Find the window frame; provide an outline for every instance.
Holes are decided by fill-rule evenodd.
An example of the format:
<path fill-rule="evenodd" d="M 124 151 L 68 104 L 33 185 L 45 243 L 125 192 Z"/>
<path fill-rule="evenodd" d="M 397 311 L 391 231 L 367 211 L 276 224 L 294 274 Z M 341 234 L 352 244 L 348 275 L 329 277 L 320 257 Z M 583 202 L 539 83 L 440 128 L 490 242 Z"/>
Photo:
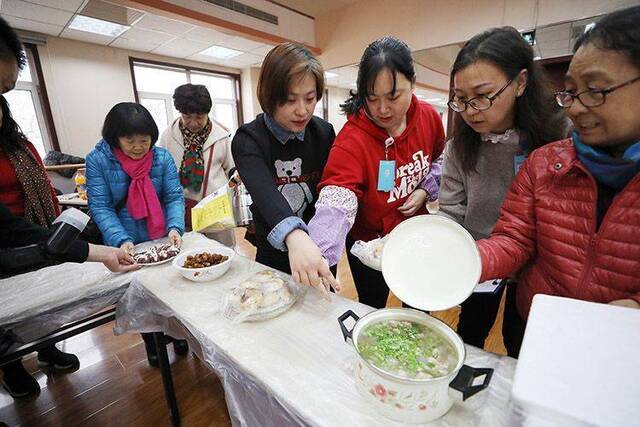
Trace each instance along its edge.
<path fill-rule="evenodd" d="M 329 92 L 328 88 L 325 88 L 322 100 L 323 108 L 323 116 L 324 120 L 328 122 L 329 120 L 329 116 L 328 118 L 329 112 Z"/>
<path fill-rule="evenodd" d="M 134 57 L 129 56 L 129 61 L 135 101 L 140 103 L 140 97 L 144 98 L 163 99 L 169 103 L 167 110 L 172 112 L 172 95 L 165 94 L 154 92 L 139 92 L 135 76 L 134 65 L 138 64 L 144 66 L 166 70 L 185 71 L 187 78 L 187 82 L 191 82 L 191 72 L 209 75 L 216 75 L 231 78 L 234 84 L 234 88 L 235 102 L 229 99 L 224 99 L 212 97 L 212 101 L 214 105 L 218 103 L 231 105 L 235 111 L 237 119 L 237 127 L 239 127 L 244 123 L 243 118 L 242 106 L 241 75 L 238 73 L 233 73 L 203 68 L 177 64 Z M 169 123 L 176 119 L 174 117 Z"/>
<path fill-rule="evenodd" d="M 51 150 L 60 151 L 60 147 L 48 97 L 45 80 L 43 75 L 41 63 L 36 44 L 26 43 L 23 46 L 31 72 L 31 82 L 17 81 L 14 90 L 24 90 L 30 92 L 34 106 L 37 120 L 43 140 L 44 147 L 46 152 Z"/>

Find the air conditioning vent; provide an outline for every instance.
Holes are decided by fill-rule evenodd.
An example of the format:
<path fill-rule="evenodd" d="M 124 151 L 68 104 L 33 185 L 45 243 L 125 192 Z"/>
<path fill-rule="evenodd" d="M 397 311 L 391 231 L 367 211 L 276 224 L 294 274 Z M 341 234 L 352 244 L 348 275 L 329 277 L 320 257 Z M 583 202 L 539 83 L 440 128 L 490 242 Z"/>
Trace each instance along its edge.
<path fill-rule="evenodd" d="M 202 0 L 208 3 L 236 12 L 276 25 L 278 25 L 278 16 L 274 15 L 244 4 L 238 1 L 232 0 Z"/>
<path fill-rule="evenodd" d="M 100 0 L 90 0 L 79 14 L 94 18 L 127 26 L 131 26 L 141 19 L 145 12 Z"/>
<path fill-rule="evenodd" d="M 16 29 L 16 32 L 19 37 L 21 42 L 25 44 L 45 45 L 47 41 L 47 35 L 42 34 L 24 30 Z"/>

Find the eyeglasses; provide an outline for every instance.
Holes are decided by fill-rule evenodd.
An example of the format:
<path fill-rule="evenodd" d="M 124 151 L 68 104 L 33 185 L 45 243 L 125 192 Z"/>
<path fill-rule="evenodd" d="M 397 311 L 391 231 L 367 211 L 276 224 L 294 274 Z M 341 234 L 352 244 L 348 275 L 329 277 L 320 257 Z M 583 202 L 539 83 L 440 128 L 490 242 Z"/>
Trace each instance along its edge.
<path fill-rule="evenodd" d="M 492 96 L 487 96 L 483 95 L 472 98 L 467 101 L 462 100 L 454 98 L 450 99 L 447 104 L 453 111 L 460 113 L 466 111 L 469 105 L 473 108 L 478 111 L 484 111 L 489 109 L 492 105 L 494 100 L 512 83 L 514 79 L 511 79 L 496 93 Z"/>
<path fill-rule="evenodd" d="M 579 93 L 575 93 L 567 91 L 555 92 L 555 99 L 558 105 L 563 108 L 569 108 L 573 103 L 576 98 L 586 107 L 595 107 L 604 104 L 606 100 L 606 95 L 618 89 L 640 80 L 640 76 L 623 83 L 604 89 L 589 89 Z"/>

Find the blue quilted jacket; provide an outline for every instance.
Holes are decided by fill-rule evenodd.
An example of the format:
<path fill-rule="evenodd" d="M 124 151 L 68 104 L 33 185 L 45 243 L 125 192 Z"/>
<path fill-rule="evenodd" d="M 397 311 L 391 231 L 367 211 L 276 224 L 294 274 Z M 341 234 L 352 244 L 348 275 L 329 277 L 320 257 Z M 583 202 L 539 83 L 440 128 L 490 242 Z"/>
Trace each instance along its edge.
<path fill-rule="evenodd" d="M 145 219 L 136 220 L 129 215 L 126 205 L 116 214 L 115 209 L 116 205 L 127 196 L 130 180 L 129 176 L 125 173 L 108 143 L 101 139 L 94 149 L 86 156 L 86 172 L 89 207 L 93 217 L 102 234 L 105 244 L 117 247 L 130 240 L 135 244 L 150 240 L 148 233 Z M 184 219 L 185 205 L 183 191 L 174 161 L 168 151 L 163 148 L 152 146 L 153 161 L 150 173 L 152 182 L 164 211 L 167 234 L 170 229 L 176 229 L 181 235 L 184 231 Z"/>

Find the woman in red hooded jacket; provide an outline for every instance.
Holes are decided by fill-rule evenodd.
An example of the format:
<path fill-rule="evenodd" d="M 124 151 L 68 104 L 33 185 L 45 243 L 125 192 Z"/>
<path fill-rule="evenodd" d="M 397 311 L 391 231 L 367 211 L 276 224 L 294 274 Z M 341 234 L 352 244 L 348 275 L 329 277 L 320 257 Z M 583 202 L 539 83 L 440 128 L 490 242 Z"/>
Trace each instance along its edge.
<path fill-rule="evenodd" d="M 385 307 L 389 291 L 381 273 L 362 264 L 349 250 L 356 240 L 368 241 L 387 234 L 397 225 L 408 217 L 426 213 L 425 202 L 437 199 L 440 171 L 439 159 L 444 149 L 444 133 L 439 113 L 428 104 L 420 101 L 414 96 L 415 74 L 410 49 L 403 41 L 390 37 L 385 37 L 371 43 L 364 52 L 359 67 L 357 90 L 342 108 L 348 116 L 348 121 L 338 135 L 332 148 L 319 185 L 320 192 L 316 207 L 316 213 L 309 223 L 309 235 L 318 248 L 315 264 L 302 265 L 298 261 L 314 251 L 313 244 L 308 254 L 290 255 L 294 278 L 302 282 L 318 282 L 326 268 L 322 263 L 337 264 L 346 245 L 350 265 L 360 302 L 379 308 Z"/>
<path fill-rule="evenodd" d="M 575 127 L 572 138 L 547 145 L 533 152 L 523 165 L 506 196 L 497 225 L 489 239 L 478 241 L 483 267 L 482 280 L 507 276 L 521 269 L 516 297 L 522 336 L 534 294 L 542 293 L 596 302 L 640 308 L 640 108 L 640 5 L 607 15 L 579 39 L 565 81 L 565 91 L 556 94 L 557 103 L 564 108 Z"/>

